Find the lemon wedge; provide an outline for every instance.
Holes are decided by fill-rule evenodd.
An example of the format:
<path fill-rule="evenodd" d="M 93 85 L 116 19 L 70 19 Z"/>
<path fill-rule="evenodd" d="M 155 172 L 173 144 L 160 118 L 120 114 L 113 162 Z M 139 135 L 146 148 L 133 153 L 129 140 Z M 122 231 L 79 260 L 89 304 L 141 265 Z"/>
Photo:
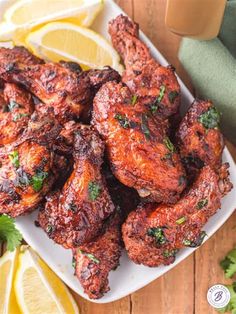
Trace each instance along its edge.
<path fill-rule="evenodd" d="M 8 41 L 13 40 L 17 44 L 22 44 L 25 35 L 32 29 L 45 23 L 57 20 L 67 20 L 75 22 L 79 25 L 89 27 L 97 15 L 101 10 L 103 6 L 103 0 L 70 0 L 66 1 L 50 0 L 19 0 L 9 7 L 6 10 L 3 16 L 3 21 L 0 25 L 0 41 Z"/>
<path fill-rule="evenodd" d="M 13 252 L 6 252 L 0 259 L 0 313 L 3 314 L 9 314 L 13 313 L 16 314 L 20 313 L 20 311 L 17 304 L 16 298 L 13 287 L 13 282 L 15 274 L 17 263 L 18 250 L 17 249 Z"/>
<path fill-rule="evenodd" d="M 107 65 L 108 65 L 121 72 L 123 67 L 120 64 L 120 57 L 114 49 L 102 36 L 91 30 L 71 23 L 61 22 L 52 22 L 33 32 L 28 35 L 25 42 L 27 47 L 36 55 L 47 60 L 51 60 L 57 62 L 61 60 L 70 61 L 74 61 L 80 64 L 83 69 L 92 68 L 102 68 Z"/>
<path fill-rule="evenodd" d="M 55 274 L 39 257 L 29 246 L 22 246 L 19 256 L 19 265 L 16 274 L 14 285 L 16 296 L 21 312 L 27 314 L 58 314 L 71 313 L 69 314 L 79 313 L 78 307 L 69 291 L 65 285 Z"/>

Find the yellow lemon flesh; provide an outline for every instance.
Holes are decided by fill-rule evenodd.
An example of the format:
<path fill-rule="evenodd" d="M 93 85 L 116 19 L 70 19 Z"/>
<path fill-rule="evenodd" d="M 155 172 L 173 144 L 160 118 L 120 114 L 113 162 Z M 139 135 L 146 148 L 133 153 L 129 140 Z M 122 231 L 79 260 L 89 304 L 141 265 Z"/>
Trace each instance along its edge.
<path fill-rule="evenodd" d="M 67 1 L 49 0 L 21 0 L 16 2 L 11 6 L 7 8 L 4 14 L 2 23 L 0 23 L 0 41 L 6 41 L 13 40 L 17 44 L 22 44 L 25 36 L 31 29 L 34 29 L 41 25 L 51 21 L 62 20 L 69 20 L 75 22 L 79 25 L 89 27 L 97 15 L 101 10 L 103 6 L 103 0 L 71 0 Z"/>
<path fill-rule="evenodd" d="M 36 55 L 47 60 L 51 60 L 57 62 L 61 60 L 70 61 L 74 61 L 80 64 L 84 69 L 91 68 L 102 68 L 107 65 L 112 67 L 122 73 L 122 67 L 120 63 L 120 57 L 114 49 L 102 36 L 91 30 L 71 23 L 63 22 L 52 22 L 33 32 L 28 35 L 25 42 L 27 47 Z"/>
<path fill-rule="evenodd" d="M 79 312 L 78 308 L 73 298 L 68 289 L 65 285 L 55 274 L 36 254 L 32 249 L 24 245 L 19 256 L 19 266 L 17 270 L 14 285 L 17 300 L 22 313 L 35 314 L 64 314 L 62 313 L 78 314 Z"/>
<path fill-rule="evenodd" d="M 6 252 L 0 259 L 0 313 L 3 314 L 9 314 L 13 313 L 16 314 L 20 313 L 20 311 L 17 304 L 16 298 L 13 287 L 13 282 L 17 265 L 18 250 L 17 249 L 13 252 Z"/>

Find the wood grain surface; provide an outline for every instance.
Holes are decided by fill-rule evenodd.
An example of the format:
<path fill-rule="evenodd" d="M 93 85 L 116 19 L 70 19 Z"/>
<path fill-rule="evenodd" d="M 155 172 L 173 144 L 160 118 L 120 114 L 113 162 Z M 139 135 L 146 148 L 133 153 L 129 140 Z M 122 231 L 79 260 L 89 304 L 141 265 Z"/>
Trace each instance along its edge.
<path fill-rule="evenodd" d="M 218 283 L 226 283 L 223 273 L 219 266 L 219 262 L 225 255 L 236 243 L 236 234 L 235 230 L 236 222 L 236 211 L 218 232 L 199 249 L 176 267 L 144 288 L 118 301 L 107 304 L 101 305 L 90 302 L 73 293 L 82 313 L 80 314 L 210 314 L 217 313 L 214 309 L 209 306 L 206 299 L 206 293 L 209 286 Z M 165 27 L 164 19 L 166 0 L 118 0 L 116 1 L 127 14 L 140 24 L 140 27 L 169 62 L 174 65 L 178 74 L 192 91 L 191 81 L 178 60 L 177 55 L 180 42 L 180 38 L 168 31 Z M 236 161 L 236 148 L 227 142 L 227 145 Z"/>

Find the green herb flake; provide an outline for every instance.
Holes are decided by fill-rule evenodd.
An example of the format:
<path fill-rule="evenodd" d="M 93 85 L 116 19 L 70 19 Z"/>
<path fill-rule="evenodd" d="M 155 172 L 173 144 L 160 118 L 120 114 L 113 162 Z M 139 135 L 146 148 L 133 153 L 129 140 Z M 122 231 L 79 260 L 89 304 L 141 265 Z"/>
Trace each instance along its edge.
<path fill-rule="evenodd" d="M 163 252 L 163 256 L 166 258 L 172 257 L 176 255 L 178 251 L 179 250 L 175 249 L 173 250 L 166 250 Z"/>
<path fill-rule="evenodd" d="M 75 270 L 76 266 L 76 260 L 74 256 L 73 255 L 72 262 L 72 266 Z"/>
<path fill-rule="evenodd" d="M 197 204 L 197 209 L 201 209 L 206 206 L 207 206 L 208 202 L 208 200 L 207 199 L 204 199 L 200 200 Z"/>
<path fill-rule="evenodd" d="M 10 100 L 10 104 L 9 102 L 8 107 L 9 111 L 13 111 L 15 109 L 20 108 L 20 105 L 16 102 L 14 100 Z"/>
<path fill-rule="evenodd" d="M 14 151 L 9 153 L 9 157 L 11 161 L 15 168 L 19 168 L 20 164 L 19 159 L 19 155 L 18 151 Z"/>
<path fill-rule="evenodd" d="M 118 113 L 113 117 L 119 122 L 120 126 L 124 128 L 125 129 L 126 129 L 130 128 L 130 124 L 128 118 L 124 115 Z"/>
<path fill-rule="evenodd" d="M 79 249 L 79 252 L 84 255 L 86 256 L 95 263 L 98 264 L 100 263 L 100 260 L 96 258 L 93 254 L 85 252 Z"/>
<path fill-rule="evenodd" d="M 173 153 L 175 152 L 175 147 L 174 146 L 168 137 L 166 137 L 163 141 L 165 145 L 169 150 L 172 154 Z"/>
<path fill-rule="evenodd" d="M 149 141 L 150 137 L 150 131 L 148 127 L 148 118 L 146 114 L 142 114 L 141 119 L 141 129 L 147 140 L 148 139 Z"/>
<path fill-rule="evenodd" d="M 157 98 L 157 102 L 160 103 L 162 100 L 164 96 L 165 92 L 165 86 L 163 85 L 161 85 L 159 95 Z"/>
<path fill-rule="evenodd" d="M 155 103 L 153 104 L 151 104 L 150 109 L 151 113 L 154 114 L 155 114 L 158 109 L 158 105 Z"/>
<path fill-rule="evenodd" d="M 29 116 L 27 115 L 29 114 L 19 113 L 15 115 L 14 114 L 13 121 L 16 122 L 21 119 L 21 118 Z"/>
<path fill-rule="evenodd" d="M 175 99 L 179 96 L 179 93 L 176 91 L 172 91 L 168 93 L 168 98 L 171 103 L 174 103 Z"/>
<path fill-rule="evenodd" d="M 137 95 L 132 95 L 131 100 L 132 107 L 133 106 L 136 104 L 138 97 Z"/>
<path fill-rule="evenodd" d="M 214 106 L 212 106 L 209 110 L 201 114 L 198 120 L 206 129 L 210 129 L 217 128 L 219 124 L 220 120 L 220 116 L 218 112 Z"/>
<path fill-rule="evenodd" d="M 3 214 L 4 215 L 0 215 L 0 243 L 2 242 L 6 242 L 7 244 L 7 250 L 10 251 L 14 251 L 14 249 L 20 245 L 22 240 L 22 236 L 21 234 L 15 226 L 15 220 L 7 215 Z"/>
<path fill-rule="evenodd" d="M 198 237 L 197 237 L 195 241 L 192 241 L 188 239 L 184 239 L 183 242 L 184 245 L 190 247 L 194 248 L 200 246 L 202 243 L 206 235 L 207 235 L 205 231 L 201 231 Z"/>
<path fill-rule="evenodd" d="M 48 176 L 48 173 L 43 171 L 36 173 L 33 177 L 32 175 L 31 181 L 32 182 L 30 182 L 34 190 L 34 191 L 38 192 L 42 189 L 44 181 Z"/>
<path fill-rule="evenodd" d="M 101 192 L 101 188 L 97 182 L 95 181 L 91 181 L 93 182 L 89 182 L 88 188 L 89 194 L 89 198 L 93 201 L 95 201 L 97 199 Z"/>
<path fill-rule="evenodd" d="M 147 230 L 147 234 L 152 237 L 154 237 L 157 243 L 157 244 L 161 245 L 166 243 L 167 239 L 166 238 L 162 227 L 152 227 L 154 228 L 150 228 Z"/>
<path fill-rule="evenodd" d="M 54 227 L 52 225 L 48 224 L 46 228 L 46 233 L 50 236 L 54 230 Z"/>
<path fill-rule="evenodd" d="M 184 223 L 185 221 L 186 223 L 186 216 L 185 218 L 184 216 L 176 220 L 176 223 L 179 224 L 179 225 Z"/>

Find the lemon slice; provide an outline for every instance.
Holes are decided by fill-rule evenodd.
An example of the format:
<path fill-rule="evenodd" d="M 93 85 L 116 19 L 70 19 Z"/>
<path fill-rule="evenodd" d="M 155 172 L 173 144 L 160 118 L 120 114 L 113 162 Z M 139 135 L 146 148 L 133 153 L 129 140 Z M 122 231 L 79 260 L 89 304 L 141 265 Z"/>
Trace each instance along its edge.
<path fill-rule="evenodd" d="M 61 60 L 70 61 L 74 61 L 80 64 L 84 69 L 89 68 L 102 68 L 107 65 L 108 65 L 119 71 L 122 71 L 122 67 L 120 64 L 120 57 L 114 49 L 102 36 L 91 30 L 71 23 L 61 22 L 52 22 L 29 34 L 26 38 L 26 46 L 33 51 L 34 54 L 42 58 L 56 62 Z"/>
<path fill-rule="evenodd" d="M 60 20 L 64 20 L 64 19 L 75 22 L 79 25 L 86 26 L 86 27 L 91 25 L 94 19 L 101 10 L 103 6 L 103 0 L 70 0 L 66 1 L 50 0 L 21 0 L 16 2 L 6 10 L 3 17 L 4 21 L 0 25 L 0 41 L 8 41 L 13 39 L 16 44 L 21 44 L 26 33 L 33 28 L 51 21 Z"/>
<path fill-rule="evenodd" d="M 22 246 L 19 256 L 19 263 L 14 284 L 15 291 L 17 299 L 21 312 L 25 314 L 60 314 L 71 313 L 69 314 L 79 313 L 78 308 L 72 296 L 67 288 L 64 284 L 42 260 L 38 256 L 29 246 Z"/>
<path fill-rule="evenodd" d="M 20 311 L 17 304 L 16 298 L 13 287 L 13 281 L 15 274 L 17 263 L 18 250 L 17 249 L 13 252 L 6 252 L 0 259 L 0 313 L 3 314 L 7 314 L 12 313 L 16 314 L 20 313 Z"/>

